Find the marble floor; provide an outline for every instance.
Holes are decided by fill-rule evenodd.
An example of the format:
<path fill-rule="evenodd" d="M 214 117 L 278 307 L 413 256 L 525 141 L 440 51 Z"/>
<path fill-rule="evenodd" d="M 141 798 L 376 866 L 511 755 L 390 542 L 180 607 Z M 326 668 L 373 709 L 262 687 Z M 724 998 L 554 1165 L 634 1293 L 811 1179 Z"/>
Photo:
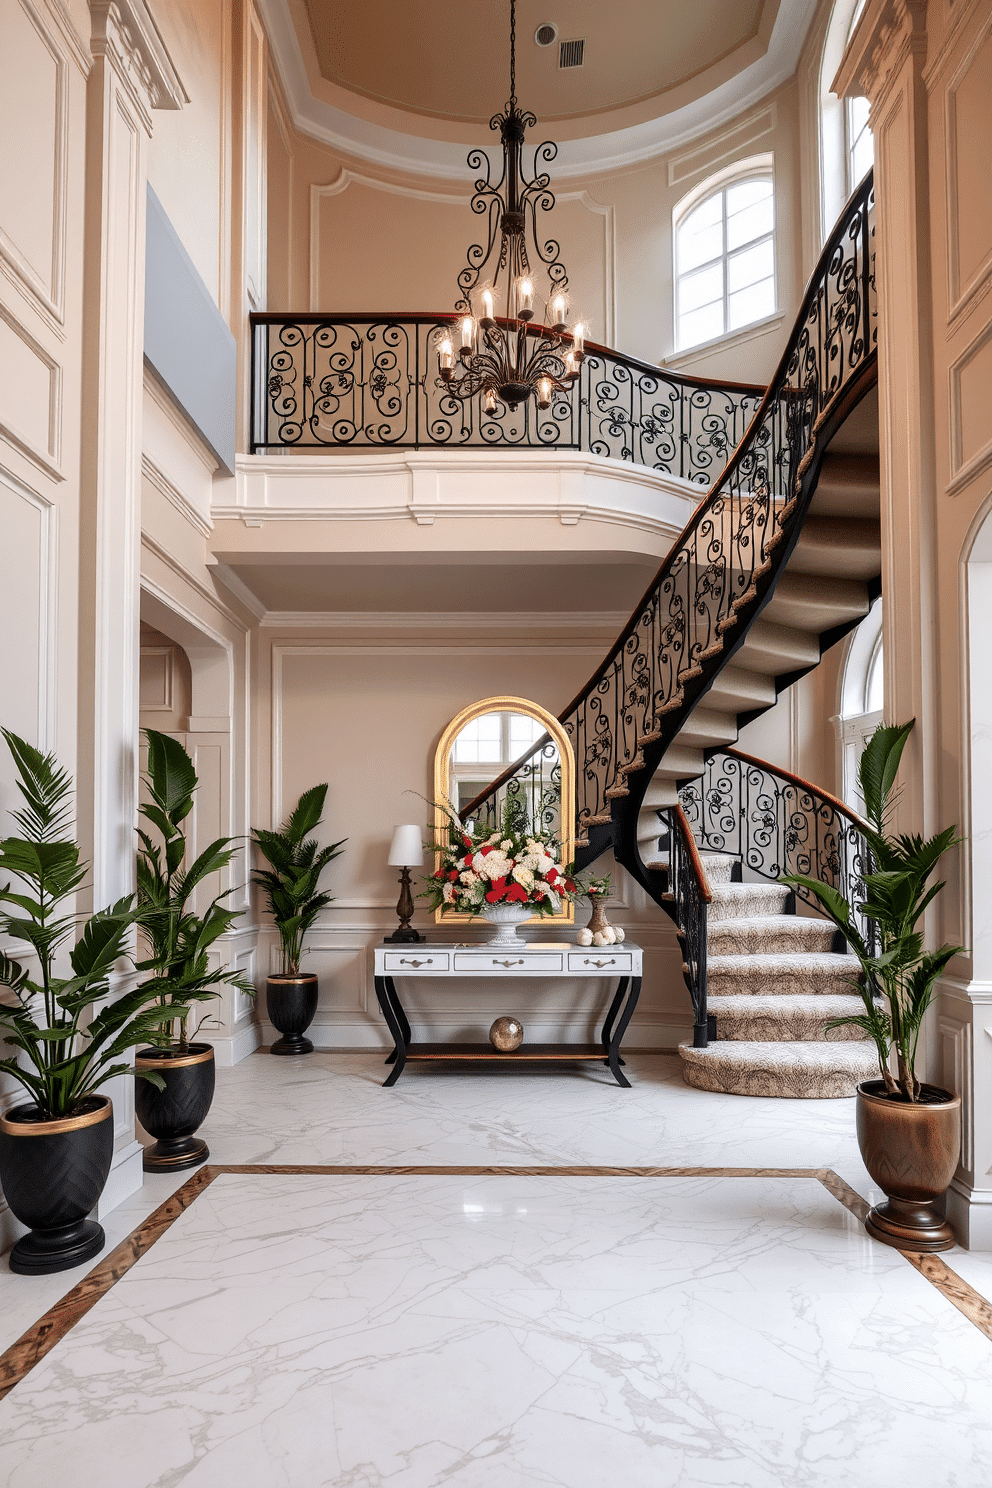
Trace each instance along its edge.
<path fill-rule="evenodd" d="M 864 1478 L 880 1488 L 922 1480 L 950 1488 L 975 1488 L 992 1480 L 992 1340 L 900 1254 L 869 1240 L 855 1214 L 815 1176 L 524 1174 L 511 1168 L 630 1167 L 833 1169 L 862 1199 L 874 1197 L 856 1149 L 852 1102 L 746 1100 L 689 1090 L 672 1058 L 631 1055 L 632 1090 L 620 1090 L 605 1071 L 414 1072 L 386 1092 L 379 1055 L 320 1055 L 294 1063 L 259 1054 L 220 1075 L 206 1131 L 214 1165 L 434 1167 L 435 1173 L 218 1172 L 155 1241 L 0 1402 L 0 1478 L 5 1488 L 45 1488 L 71 1458 L 79 1487 L 356 1488 L 515 1488 L 519 1485 L 826 1485 Z M 0 1269 L 0 1349 L 6 1349 L 86 1273 L 27 1279 Z M 153 1179 L 106 1223 L 110 1247 L 135 1230 L 189 1175 Z M 992 1259 L 950 1251 L 947 1272 L 992 1297 Z"/>

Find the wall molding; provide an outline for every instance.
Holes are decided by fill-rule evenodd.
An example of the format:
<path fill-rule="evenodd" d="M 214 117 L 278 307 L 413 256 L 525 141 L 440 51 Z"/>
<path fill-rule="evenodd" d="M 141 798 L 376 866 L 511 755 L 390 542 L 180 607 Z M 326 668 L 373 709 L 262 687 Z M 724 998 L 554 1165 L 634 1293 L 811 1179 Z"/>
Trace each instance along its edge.
<path fill-rule="evenodd" d="M 965 462 L 963 449 L 964 431 L 962 417 L 961 379 L 964 371 L 992 340 L 992 320 L 990 320 L 972 339 L 948 368 L 949 387 L 948 391 L 950 432 L 950 468 L 952 477 L 946 489 L 948 495 L 956 495 L 978 475 L 992 463 L 992 438 L 988 441 Z"/>
<path fill-rule="evenodd" d="M 981 47 L 992 33 L 992 10 L 980 26 L 946 86 L 944 98 L 944 143 L 946 191 L 944 195 L 945 213 L 948 329 L 952 330 L 992 286 L 992 247 L 964 285 L 960 281 L 959 256 L 959 225 L 962 206 L 958 190 L 958 140 L 957 97 L 958 89 Z M 929 85 L 932 80 L 928 69 L 925 76 Z M 959 15 L 955 32 L 959 30 L 961 19 Z"/>
<path fill-rule="evenodd" d="M 39 587 L 37 668 L 39 680 L 37 702 L 37 747 L 45 752 L 55 745 L 58 678 L 57 656 L 58 608 L 58 508 L 55 503 L 31 487 L 4 466 L 0 464 L 0 483 L 39 513 L 38 583 Z"/>
<path fill-rule="evenodd" d="M 213 530 L 213 523 L 202 514 L 199 510 L 147 454 L 143 453 L 141 459 L 142 474 L 192 527 L 204 538 L 208 538 Z"/>
<path fill-rule="evenodd" d="M 0 420 L 0 434 L 35 465 L 59 483 L 66 478 L 61 466 L 62 399 L 62 366 L 15 316 L 7 306 L 0 302 L 0 320 L 34 357 L 48 373 L 48 398 L 47 445 L 44 449 L 29 438 L 24 430 L 19 431 L 11 424 Z"/>
<path fill-rule="evenodd" d="M 530 634 L 549 630 L 586 632 L 591 629 L 602 630 L 614 638 L 630 618 L 628 611 L 524 612 L 506 613 L 399 611 L 356 612 L 341 611 L 319 612 L 263 611 L 261 625 L 263 629 L 300 629 L 365 630 L 377 629 L 404 632 L 417 628 L 433 632 L 439 630 L 475 631 L 491 635 L 495 624 L 503 631 L 522 631 Z"/>
<path fill-rule="evenodd" d="M 668 163 L 668 183 L 670 187 L 676 187 L 698 175 L 711 171 L 749 149 L 752 144 L 774 132 L 778 121 L 777 104 L 773 101 L 768 106 L 735 124 L 703 145 L 671 158 Z"/>

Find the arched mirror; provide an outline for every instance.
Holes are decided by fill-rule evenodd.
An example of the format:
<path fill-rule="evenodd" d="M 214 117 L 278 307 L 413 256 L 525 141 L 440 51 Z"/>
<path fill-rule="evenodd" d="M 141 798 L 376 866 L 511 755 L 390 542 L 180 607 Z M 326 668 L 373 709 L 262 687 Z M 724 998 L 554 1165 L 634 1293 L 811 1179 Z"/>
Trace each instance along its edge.
<path fill-rule="evenodd" d="M 435 754 L 434 801 L 448 801 L 459 814 L 496 781 L 500 788 L 483 805 L 475 824 L 491 819 L 494 829 L 502 818 L 503 806 L 509 797 L 526 812 L 531 826 L 561 839 L 561 862 L 567 865 L 574 857 L 574 769 L 571 745 L 558 720 L 537 705 L 523 698 L 505 696 L 484 699 L 462 710 L 444 730 Z M 541 917 L 544 924 L 574 923 L 574 906 L 569 903 L 557 915 Z M 436 921 L 467 923 L 471 915 L 437 911 Z M 445 816 L 441 806 L 435 807 L 435 830 L 439 834 L 444 830 Z"/>

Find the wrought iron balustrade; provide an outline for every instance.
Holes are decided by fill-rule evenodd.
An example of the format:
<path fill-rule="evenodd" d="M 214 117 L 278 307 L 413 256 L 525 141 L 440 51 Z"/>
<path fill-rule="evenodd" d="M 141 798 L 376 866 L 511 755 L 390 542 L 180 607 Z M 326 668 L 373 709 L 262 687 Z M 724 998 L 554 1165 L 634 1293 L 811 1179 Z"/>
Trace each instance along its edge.
<path fill-rule="evenodd" d="M 821 458 L 833 426 L 875 377 L 877 316 L 874 274 L 873 180 L 870 172 L 852 197 L 826 245 L 806 291 L 790 341 L 756 415 L 717 482 L 695 512 L 603 664 L 560 717 L 574 748 L 578 799 L 576 841 L 592 840 L 600 851 L 604 840 L 594 830 L 613 821 L 613 803 L 629 795 L 628 777 L 655 762 L 678 733 L 682 720 L 726 661 L 786 564 L 812 499 Z"/>
<path fill-rule="evenodd" d="M 683 975 L 690 994 L 694 1016 L 694 1047 L 706 1047 L 710 1033 L 707 1009 L 707 906 L 712 900 L 712 893 L 690 824 L 681 806 L 675 806 L 662 813 L 668 828 L 669 849 L 667 886 L 662 897 L 678 928 L 683 961 Z"/>
<path fill-rule="evenodd" d="M 436 344 L 439 334 L 457 326 L 457 317 L 446 315 L 312 315 L 252 314 L 253 368 L 250 451 L 292 448 L 325 451 L 416 448 L 535 448 L 579 450 L 644 466 L 708 486 L 740 441 L 763 397 L 763 388 L 683 377 L 588 342 L 577 383 L 542 412 L 530 400 L 512 412 L 501 404 L 493 415 L 484 412 L 480 401 L 455 399 L 438 375 Z M 542 328 L 530 326 L 527 333 L 539 337 Z"/>
<path fill-rule="evenodd" d="M 863 831 L 865 824 L 843 802 L 799 777 L 730 747 L 710 753 L 702 776 L 683 787 L 679 794 L 690 829 L 701 848 L 741 858 L 742 865 L 771 881 L 797 874 L 827 882 L 855 907 L 859 899 L 858 884 L 862 874 L 871 871 L 871 856 Z M 869 946 L 875 947 L 875 926 L 855 908 L 854 917 Z M 815 908 L 819 908 L 812 894 L 800 887 L 795 892 Z"/>

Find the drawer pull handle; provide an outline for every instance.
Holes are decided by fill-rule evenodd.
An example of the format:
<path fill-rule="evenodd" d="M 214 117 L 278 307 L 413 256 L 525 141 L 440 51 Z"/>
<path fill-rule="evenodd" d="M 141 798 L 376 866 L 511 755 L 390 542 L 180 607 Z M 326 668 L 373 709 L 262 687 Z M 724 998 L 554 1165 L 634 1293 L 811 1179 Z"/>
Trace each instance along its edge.
<path fill-rule="evenodd" d="M 615 964 L 615 959 L 611 958 L 607 960 L 592 960 L 589 958 L 585 958 L 584 963 L 586 965 L 592 965 L 600 969 L 607 966 L 611 966 Z"/>
<path fill-rule="evenodd" d="M 493 958 L 493 964 L 502 966 L 505 968 L 509 968 L 515 965 L 523 965 L 525 964 L 522 958 L 520 958 L 514 961 L 508 960 L 498 960 L 497 958 Z"/>
<path fill-rule="evenodd" d="M 432 965 L 432 958 L 426 958 L 424 961 L 415 959 L 409 961 L 401 957 L 399 963 L 401 965 L 409 965 L 415 968 L 419 968 L 423 965 Z"/>

